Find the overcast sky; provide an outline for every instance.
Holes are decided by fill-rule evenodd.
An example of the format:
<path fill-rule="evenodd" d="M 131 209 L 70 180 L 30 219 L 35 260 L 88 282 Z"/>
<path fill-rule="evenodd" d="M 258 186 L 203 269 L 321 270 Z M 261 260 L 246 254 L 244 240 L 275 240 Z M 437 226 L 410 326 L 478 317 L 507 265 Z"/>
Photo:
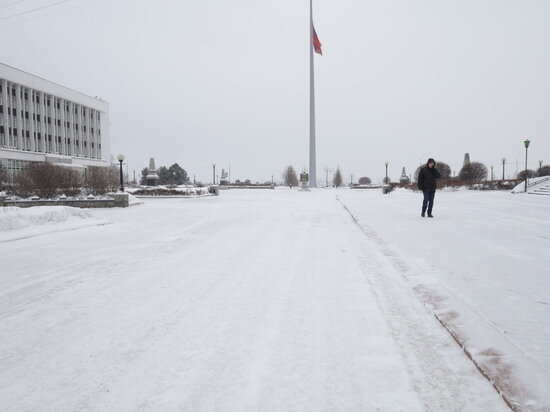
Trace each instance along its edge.
<path fill-rule="evenodd" d="M 212 161 L 225 168 L 231 160 L 233 179 L 270 180 L 272 173 L 278 179 L 284 166 L 292 163 L 298 170 L 308 165 L 309 0 L 68 0 L 57 6 L 12 18 L 5 17 L 53 3 L 57 0 L 25 0 L 5 8 L 15 0 L 0 0 L 0 61 L 4 63 L 110 102 L 112 154 L 125 153 L 131 171 L 144 168 L 152 155 L 160 166 L 177 162 L 198 179 L 210 180 Z M 368 176 L 379 181 L 384 175 L 384 161 L 390 162 L 390 177 L 397 179 L 404 165 L 409 173 L 429 156 L 449 163 L 458 173 L 465 152 L 501 172 L 500 158 L 510 158 L 509 172 L 515 172 L 517 155 L 522 169 L 524 160 L 523 137 L 531 138 L 530 167 L 537 168 L 539 158 L 550 164 L 550 2 L 546 0 L 315 0 L 315 25 L 325 53 L 316 57 L 318 178 L 324 181 L 324 166 L 341 167 L 345 175 Z"/>

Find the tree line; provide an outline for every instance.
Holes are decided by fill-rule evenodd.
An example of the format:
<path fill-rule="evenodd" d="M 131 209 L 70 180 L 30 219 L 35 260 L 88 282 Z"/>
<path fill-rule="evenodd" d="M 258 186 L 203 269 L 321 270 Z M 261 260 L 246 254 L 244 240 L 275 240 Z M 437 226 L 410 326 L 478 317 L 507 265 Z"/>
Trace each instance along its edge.
<path fill-rule="evenodd" d="M 190 181 L 187 173 L 178 163 L 174 163 L 174 164 L 168 167 L 162 166 L 156 170 L 159 177 L 159 185 L 181 185 Z M 144 168 L 141 172 L 141 177 L 140 184 L 145 185 L 146 183 L 146 177 L 149 172 L 149 168 Z"/>

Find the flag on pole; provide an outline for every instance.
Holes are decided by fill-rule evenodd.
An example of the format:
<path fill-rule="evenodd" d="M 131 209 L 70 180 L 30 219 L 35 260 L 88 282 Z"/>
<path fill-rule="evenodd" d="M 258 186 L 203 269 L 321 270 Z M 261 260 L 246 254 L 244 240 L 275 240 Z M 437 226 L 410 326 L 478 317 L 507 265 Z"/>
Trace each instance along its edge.
<path fill-rule="evenodd" d="M 321 55 L 323 54 L 322 51 L 322 45 L 318 37 L 314 27 L 313 28 L 313 37 L 312 42 L 313 40 L 313 45 L 315 52 Z"/>

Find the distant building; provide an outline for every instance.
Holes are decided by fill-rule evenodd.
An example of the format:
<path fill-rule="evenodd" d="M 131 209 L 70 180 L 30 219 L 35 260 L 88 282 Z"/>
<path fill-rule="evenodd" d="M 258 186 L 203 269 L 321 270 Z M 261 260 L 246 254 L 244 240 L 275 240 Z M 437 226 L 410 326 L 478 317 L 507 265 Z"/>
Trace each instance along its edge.
<path fill-rule="evenodd" d="M 463 166 L 463 167 L 470 164 L 471 163 L 470 161 L 470 157 L 469 153 L 465 153 L 464 157 Z"/>
<path fill-rule="evenodd" d="M 160 178 L 157 172 L 154 158 L 150 158 L 149 167 L 147 170 L 146 181 L 146 185 L 149 186 L 156 186 L 159 184 L 159 180 Z"/>
<path fill-rule="evenodd" d="M 399 182 L 402 184 L 406 184 L 410 183 L 410 178 L 407 176 L 406 171 L 404 166 L 402 169 L 402 174 L 400 177 Z"/>
<path fill-rule="evenodd" d="M 0 63 L 0 159 L 9 176 L 33 162 L 50 162 L 83 170 L 87 166 L 107 166 L 111 164 L 109 141 L 109 107 L 107 102 L 86 95 L 25 72 Z"/>

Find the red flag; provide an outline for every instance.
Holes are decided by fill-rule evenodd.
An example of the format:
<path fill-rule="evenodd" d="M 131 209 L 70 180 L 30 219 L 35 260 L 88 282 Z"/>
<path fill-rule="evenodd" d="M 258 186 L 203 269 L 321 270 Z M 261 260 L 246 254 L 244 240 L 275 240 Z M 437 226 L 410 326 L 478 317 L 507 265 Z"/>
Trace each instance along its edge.
<path fill-rule="evenodd" d="M 321 55 L 323 54 L 322 51 L 322 45 L 318 37 L 314 27 L 313 28 L 313 37 L 312 42 L 313 40 L 313 45 L 315 52 Z"/>

